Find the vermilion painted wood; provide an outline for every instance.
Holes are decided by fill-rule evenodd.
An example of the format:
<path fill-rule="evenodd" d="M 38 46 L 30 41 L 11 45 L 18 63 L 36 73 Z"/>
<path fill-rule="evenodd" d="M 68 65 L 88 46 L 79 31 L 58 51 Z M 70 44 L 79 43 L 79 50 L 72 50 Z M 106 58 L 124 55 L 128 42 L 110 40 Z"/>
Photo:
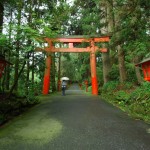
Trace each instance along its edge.
<path fill-rule="evenodd" d="M 97 80 L 97 76 L 96 71 L 97 73 L 96 68 L 96 62 L 95 49 L 95 45 L 93 40 L 91 43 L 91 49 L 90 60 L 91 70 L 91 74 L 92 88 L 92 94 L 94 95 L 98 95 L 98 87 Z"/>
<path fill-rule="evenodd" d="M 51 56 L 48 56 L 46 59 L 46 65 L 44 77 L 43 86 L 43 94 L 46 95 L 49 93 L 50 81 L 50 76 L 51 62 Z"/>
<path fill-rule="evenodd" d="M 90 48 L 52 48 L 52 49 L 47 47 L 46 49 L 45 47 L 45 51 L 54 52 L 71 52 L 75 53 L 82 52 L 90 52 Z"/>
<path fill-rule="evenodd" d="M 70 38 L 72 37 L 64 38 L 55 38 L 51 39 L 49 38 L 45 38 L 45 40 L 49 43 L 54 42 L 69 43 L 75 43 L 90 42 L 92 41 L 97 42 L 109 42 L 110 38 L 109 36 L 105 36 L 107 37 L 103 37 L 89 38 Z"/>
<path fill-rule="evenodd" d="M 52 49 L 48 47 L 47 48 L 46 46 L 45 51 L 52 52 L 66 52 L 77 53 L 81 52 L 79 53 L 84 52 L 91 52 L 91 48 L 90 47 L 84 48 L 52 48 Z M 107 52 L 107 48 L 97 48 L 99 47 L 95 48 L 95 52 L 98 51 L 103 52 Z M 41 50 L 43 49 L 40 50 L 42 51 L 45 49 Z M 40 51 L 39 49 L 38 51 Z"/>
<path fill-rule="evenodd" d="M 80 38 L 78 37 L 74 38 L 70 37 L 66 38 L 57 38 L 55 39 L 45 38 L 45 40 L 48 44 L 49 46 L 44 48 L 44 49 L 37 48 L 36 50 L 39 51 L 45 51 L 49 53 L 54 52 L 77 52 L 75 53 L 84 52 L 90 52 L 90 60 L 91 72 L 92 90 L 92 94 L 94 95 L 98 95 L 98 86 L 96 72 L 96 58 L 95 53 L 96 51 L 107 52 L 107 49 L 105 48 L 99 48 L 96 46 L 95 45 L 96 42 L 108 42 L 110 39 L 110 37 L 108 36 L 104 37 L 100 37 L 92 38 Z M 51 59 L 49 55 L 46 60 L 46 66 L 44 78 L 43 89 L 43 94 L 48 94 L 50 85 L 50 73 Z M 90 43 L 90 47 L 84 48 L 75 48 L 73 44 L 76 43 L 81 43 L 84 42 L 88 42 Z M 55 48 L 53 45 L 54 42 L 67 43 L 69 48 Z"/>
<path fill-rule="evenodd" d="M 142 68 L 144 75 L 144 80 L 149 81 L 150 83 L 150 61 L 149 61 L 147 62 L 146 62 L 142 64 Z"/>

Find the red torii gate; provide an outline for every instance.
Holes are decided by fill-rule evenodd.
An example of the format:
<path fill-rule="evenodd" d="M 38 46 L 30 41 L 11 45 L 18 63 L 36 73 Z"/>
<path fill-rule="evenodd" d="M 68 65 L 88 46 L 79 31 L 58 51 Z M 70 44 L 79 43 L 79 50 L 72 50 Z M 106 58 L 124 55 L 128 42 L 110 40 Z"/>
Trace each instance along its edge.
<path fill-rule="evenodd" d="M 105 48 L 97 48 L 99 47 L 95 46 L 95 43 L 102 42 L 109 42 L 110 38 L 109 36 L 98 37 L 90 38 L 85 38 L 80 36 L 72 37 L 71 37 L 67 36 L 69 37 L 51 38 L 45 38 L 45 40 L 48 44 L 48 47 L 46 47 L 43 49 L 37 49 L 37 51 L 46 51 L 48 54 L 52 52 L 65 52 L 74 53 L 85 52 L 89 52 L 90 54 L 90 60 L 91 72 L 92 90 L 92 94 L 94 95 L 98 95 L 98 87 L 96 71 L 96 57 L 95 55 L 96 51 L 107 52 L 107 49 Z M 49 54 L 46 59 L 46 65 L 44 77 L 43 86 L 43 93 L 44 95 L 48 94 L 50 85 L 50 77 L 51 61 L 51 57 Z M 84 43 L 82 42 L 86 42 L 90 43 L 90 46 L 85 48 L 78 48 L 74 47 L 74 43 Z M 63 43 L 68 44 L 68 48 L 56 48 L 53 44 L 57 42 L 58 43 Z"/>

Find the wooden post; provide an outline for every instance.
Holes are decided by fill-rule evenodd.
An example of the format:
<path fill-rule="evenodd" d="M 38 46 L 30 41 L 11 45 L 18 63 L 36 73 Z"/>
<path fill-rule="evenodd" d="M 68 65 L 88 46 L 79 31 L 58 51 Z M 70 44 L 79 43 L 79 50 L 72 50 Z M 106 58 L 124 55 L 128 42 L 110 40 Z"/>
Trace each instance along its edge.
<path fill-rule="evenodd" d="M 46 65 L 44 77 L 43 86 L 43 94 L 46 95 L 49 93 L 50 83 L 50 76 L 51 62 L 51 57 L 49 54 L 46 59 Z"/>
<path fill-rule="evenodd" d="M 91 71 L 91 75 L 92 89 L 92 94 L 94 95 L 98 95 L 98 85 L 97 81 L 96 68 L 96 61 L 95 50 L 95 46 L 94 41 L 91 41 L 91 48 L 90 59 Z"/>

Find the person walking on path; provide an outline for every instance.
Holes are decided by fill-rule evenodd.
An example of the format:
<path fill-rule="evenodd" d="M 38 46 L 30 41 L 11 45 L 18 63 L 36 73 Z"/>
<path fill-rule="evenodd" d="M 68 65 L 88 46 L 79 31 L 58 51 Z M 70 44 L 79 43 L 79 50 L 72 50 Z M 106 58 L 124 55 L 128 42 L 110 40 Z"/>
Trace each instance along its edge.
<path fill-rule="evenodd" d="M 62 95 L 65 96 L 65 92 L 67 84 L 68 83 L 64 80 L 62 80 Z"/>

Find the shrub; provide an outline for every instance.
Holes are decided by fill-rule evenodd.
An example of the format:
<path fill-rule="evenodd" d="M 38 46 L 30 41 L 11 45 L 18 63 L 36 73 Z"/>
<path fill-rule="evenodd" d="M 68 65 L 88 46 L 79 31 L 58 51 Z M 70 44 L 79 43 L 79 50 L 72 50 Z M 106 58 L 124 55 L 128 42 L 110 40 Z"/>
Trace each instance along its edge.
<path fill-rule="evenodd" d="M 122 84 L 117 84 L 117 82 L 109 82 L 102 88 L 103 90 L 102 97 L 104 93 L 104 99 L 105 99 L 116 105 L 116 104 L 123 110 L 124 110 L 128 111 L 130 115 L 134 116 L 135 118 L 142 119 L 146 121 L 150 122 L 150 83 L 148 82 L 143 82 L 141 86 L 135 88 L 134 85 L 129 82 Z"/>
<path fill-rule="evenodd" d="M 119 80 L 119 73 L 118 66 L 114 64 L 113 65 L 109 73 L 109 79 L 112 80 Z"/>
<path fill-rule="evenodd" d="M 92 86 L 89 86 L 88 88 L 88 92 L 92 92 Z"/>
<path fill-rule="evenodd" d="M 134 86 L 132 82 L 124 82 L 122 88 L 122 90 L 128 90 L 132 88 L 134 88 Z"/>
<path fill-rule="evenodd" d="M 104 85 L 102 88 L 102 92 L 107 93 L 105 92 L 110 93 L 111 93 L 116 90 L 119 83 L 118 81 L 111 81 L 105 84 Z"/>
<path fill-rule="evenodd" d="M 4 114 L 0 114 L 0 126 L 4 121 L 5 123 L 5 118 Z"/>
<path fill-rule="evenodd" d="M 124 91 L 122 89 L 121 91 L 117 91 L 115 94 L 117 100 L 122 101 L 126 103 L 127 103 L 130 97 L 130 95 Z"/>
<path fill-rule="evenodd" d="M 27 98 L 27 104 L 31 105 L 29 104 L 33 105 L 31 104 L 35 104 L 39 103 L 39 98 L 38 98 L 34 95 L 33 94 L 29 94 Z"/>
<path fill-rule="evenodd" d="M 132 101 L 141 102 L 139 101 L 146 100 L 146 101 L 150 100 L 150 83 L 148 82 L 143 82 L 145 83 L 141 83 L 143 84 L 135 90 L 135 91 L 130 94 L 130 100 L 132 104 Z"/>

